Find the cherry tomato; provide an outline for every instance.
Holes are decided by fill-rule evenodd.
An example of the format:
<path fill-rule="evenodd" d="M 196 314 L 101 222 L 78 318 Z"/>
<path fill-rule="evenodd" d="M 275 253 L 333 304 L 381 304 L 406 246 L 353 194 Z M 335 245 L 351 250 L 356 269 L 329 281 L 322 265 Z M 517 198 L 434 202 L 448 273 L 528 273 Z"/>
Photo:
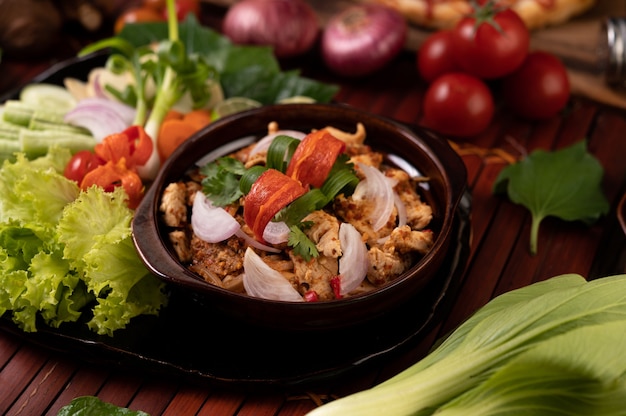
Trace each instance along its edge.
<path fill-rule="evenodd" d="M 452 32 L 448 30 L 444 30 L 436 32 L 429 36 L 420 47 L 417 54 L 417 65 L 420 76 L 429 83 L 442 74 L 455 71 L 458 67 L 455 61 L 452 43 Z"/>
<path fill-rule="evenodd" d="M 80 184 L 85 175 L 99 166 L 104 165 L 104 161 L 97 156 L 92 151 L 84 150 L 74 154 L 64 169 L 64 176 L 68 179 L 76 181 Z"/>
<path fill-rule="evenodd" d="M 199 16 L 200 12 L 200 5 L 198 0 L 175 0 L 175 6 L 177 18 L 178 21 L 183 21 L 189 13 Z M 163 10 L 163 17 L 167 20 L 167 6 Z"/>
<path fill-rule="evenodd" d="M 462 71 L 483 79 L 491 79 L 501 77 L 511 72 L 521 65 L 528 53 L 530 41 L 530 35 L 527 27 L 517 13 L 510 9 L 500 9 L 490 1 L 482 6 L 478 6 L 473 15 L 462 18 L 452 30 L 452 41 L 455 59 Z"/>
<path fill-rule="evenodd" d="M 144 7 L 136 7 L 129 9 L 117 18 L 114 28 L 115 33 L 119 33 L 122 29 L 125 24 L 129 23 L 152 22 L 165 21 L 163 15 L 152 8 L 143 6 Z"/>
<path fill-rule="evenodd" d="M 482 80 L 468 74 L 457 72 L 453 72 L 438 77 L 428 88 L 424 98 L 423 109 L 424 113 L 422 122 L 425 126 L 443 134 L 461 138 L 465 138 L 477 135 L 486 129 L 490 123 L 494 112 L 494 104 L 493 97 L 489 88 Z"/>
<path fill-rule="evenodd" d="M 540 51 L 530 53 L 520 68 L 502 80 L 502 96 L 505 103 L 513 112 L 526 119 L 537 120 L 551 118 L 564 108 L 570 98 L 570 87 L 566 69 L 560 60 L 553 55 Z"/>
<path fill-rule="evenodd" d="M 160 13 L 166 8 L 166 0 L 142 0 L 142 5 L 146 7 L 152 8 Z"/>

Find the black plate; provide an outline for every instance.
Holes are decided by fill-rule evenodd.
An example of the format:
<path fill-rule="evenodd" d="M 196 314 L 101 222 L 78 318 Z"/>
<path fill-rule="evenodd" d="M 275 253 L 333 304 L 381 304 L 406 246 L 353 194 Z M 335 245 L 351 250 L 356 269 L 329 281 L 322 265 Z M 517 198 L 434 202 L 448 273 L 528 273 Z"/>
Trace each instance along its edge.
<path fill-rule="evenodd" d="M 99 336 L 87 330 L 83 323 L 65 324 L 59 330 L 41 325 L 37 333 L 23 333 L 6 316 L 0 320 L 0 328 L 47 348 L 73 354 L 88 362 L 143 369 L 150 371 L 188 375 L 226 384 L 291 387 L 312 384 L 345 374 L 397 352 L 419 341 L 446 308 L 447 295 L 455 290 L 465 266 L 469 250 L 469 195 L 462 199 L 455 219 L 454 240 L 440 272 L 423 292 L 404 307 L 367 324 L 324 333 L 272 331 L 234 321 L 194 298 L 189 293 L 172 289 L 170 303 L 161 313 L 159 317 L 145 316 L 134 318 L 127 328 L 116 332 L 114 337 Z"/>
<path fill-rule="evenodd" d="M 187 292 L 171 287 L 169 304 L 158 317 L 144 316 L 133 319 L 127 328 L 116 332 L 114 337 L 100 336 L 88 330 L 84 323 L 66 324 L 57 329 L 40 324 L 36 333 L 25 333 L 15 326 L 7 313 L 0 320 L 0 328 L 46 348 L 65 352 L 89 362 L 134 368 L 150 371 L 188 375 L 215 382 L 245 386 L 299 386 L 318 382 L 342 375 L 400 351 L 418 341 L 446 308 L 450 292 L 454 291 L 463 272 L 469 252 L 470 218 L 470 196 L 465 194 L 456 212 L 453 239 L 442 268 L 426 289 L 405 306 L 364 325 L 314 334 L 304 331 L 273 331 L 234 321 Z M 105 62 L 102 55 L 74 59 L 60 64 L 38 77 L 33 81 L 59 83 L 68 76 L 84 79 L 90 69 Z M 3 99 L 15 97 L 16 91 Z"/>

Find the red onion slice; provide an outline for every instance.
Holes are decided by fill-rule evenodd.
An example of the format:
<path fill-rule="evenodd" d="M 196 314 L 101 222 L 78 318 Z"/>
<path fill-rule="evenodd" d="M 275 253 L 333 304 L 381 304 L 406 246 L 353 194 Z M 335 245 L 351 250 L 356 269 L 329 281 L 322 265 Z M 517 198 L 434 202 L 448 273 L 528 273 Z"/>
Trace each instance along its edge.
<path fill-rule="evenodd" d="M 264 244 L 260 242 L 254 238 L 245 233 L 241 228 L 234 234 L 241 238 L 245 241 L 247 245 L 264 251 L 275 253 L 280 253 L 281 250 Z"/>
<path fill-rule="evenodd" d="M 239 222 L 226 211 L 222 208 L 213 206 L 212 204 L 201 191 L 197 191 L 195 197 L 192 209 L 191 222 L 194 233 L 201 239 L 210 243 L 215 243 L 223 241 L 234 235 L 240 228 Z"/>
<path fill-rule="evenodd" d="M 244 258 L 244 267 L 245 273 L 243 277 L 243 285 L 248 295 L 265 299 L 283 301 L 303 302 L 305 300 L 301 296 L 287 280 L 284 276 L 265 263 L 251 248 L 247 248 Z"/>
<path fill-rule="evenodd" d="M 369 265 L 366 244 L 362 241 L 362 237 L 358 230 L 352 225 L 348 223 L 341 223 L 339 231 L 339 236 L 342 252 L 342 256 L 339 260 L 339 273 L 341 277 L 341 282 L 340 293 L 342 296 L 347 294 L 354 290 L 359 286 L 366 276 Z"/>
<path fill-rule="evenodd" d="M 90 131 L 94 138 L 99 142 L 108 135 L 120 132 L 132 125 L 136 113 L 135 109 L 122 103 L 105 98 L 99 97 L 91 97 L 79 101 L 76 106 L 65 115 L 64 121 L 73 125 L 83 127 Z"/>
<path fill-rule="evenodd" d="M 264 231 L 263 235 L 263 239 L 267 242 L 271 244 L 279 244 L 284 243 L 288 241 L 289 228 L 285 222 L 280 222 L 270 221 L 267 225 Z"/>

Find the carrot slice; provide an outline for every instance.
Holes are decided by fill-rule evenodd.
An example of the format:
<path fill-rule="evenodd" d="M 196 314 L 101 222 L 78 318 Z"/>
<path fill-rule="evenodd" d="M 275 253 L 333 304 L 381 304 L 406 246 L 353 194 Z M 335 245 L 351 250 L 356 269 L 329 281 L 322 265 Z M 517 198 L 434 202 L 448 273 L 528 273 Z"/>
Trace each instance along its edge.
<path fill-rule="evenodd" d="M 211 114 L 208 110 L 200 109 L 196 109 L 198 110 L 193 110 L 183 115 L 183 120 L 187 123 L 191 124 L 199 130 L 208 125 L 211 121 Z"/>
<path fill-rule="evenodd" d="M 195 126 L 184 121 L 184 119 L 176 119 L 172 118 L 164 121 L 161 126 L 157 140 L 157 149 L 161 160 L 167 159 L 174 151 L 177 147 L 198 130 Z"/>

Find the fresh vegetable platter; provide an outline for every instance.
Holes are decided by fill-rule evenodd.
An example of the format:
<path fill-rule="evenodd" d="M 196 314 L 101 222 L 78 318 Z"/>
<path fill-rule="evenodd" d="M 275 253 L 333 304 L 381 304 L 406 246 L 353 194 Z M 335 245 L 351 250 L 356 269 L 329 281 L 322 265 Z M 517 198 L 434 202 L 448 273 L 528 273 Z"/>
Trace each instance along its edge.
<path fill-rule="evenodd" d="M 447 294 L 455 289 L 469 252 L 469 200 L 465 198 L 457 213 L 452 248 L 439 275 L 419 298 L 394 313 L 376 320 L 366 328 L 357 326 L 346 330 L 333 332 L 326 338 L 313 337 L 305 333 L 268 332 L 252 326 L 243 330 L 229 319 L 221 316 L 219 311 L 194 296 L 169 287 L 163 288 L 168 300 L 158 314 L 141 315 L 130 319 L 124 329 L 116 329 L 113 336 L 95 333 L 85 325 L 86 317 L 76 322 L 65 322 L 57 328 L 38 321 L 36 332 L 26 332 L 12 321 L 7 313 L 0 320 L 0 328 L 45 347 L 77 354 L 88 361 L 147 369 L 151 371 L 198 376 L 209 381 L 248 385 L 300 385 L 346 374 L 405 348 L 418 340 L 446 306 Z M 109 56 L 106 52 L 98 52 L 61 63 L 34 79 L 33 83 L 62 85 L 66 77 L 83 78 L 89 71 L 105 64 Z M 313 358 L 305 362 L 294 357 L 286 357 L 284 350 L 279 347 L 288 341 L 299 355 L 303 353 Z M 198 342 L 197 333 L 210 333 L 225 340 L 219 346 L 212 342 Z M 244 351 L 242 347 L 260 339 L 265 340 L 258 348 Z M 20 95 L 21 89 L 4 96 L 3 101 L 14 99 Z M 197 316 L 213 316 L 220 322 L 219 326 L 212 320 L 197 320 Z M 280 364 L 287 358 L 294 364 L 287 367 Z M 400 319 L 408 313 L 415 319 Z M 342 345 L 340 351 L 332 347 Z M 219 354 L 221 360 L 211 358 Z M 232 365 L 243 362 L 247 365 Z"/>

